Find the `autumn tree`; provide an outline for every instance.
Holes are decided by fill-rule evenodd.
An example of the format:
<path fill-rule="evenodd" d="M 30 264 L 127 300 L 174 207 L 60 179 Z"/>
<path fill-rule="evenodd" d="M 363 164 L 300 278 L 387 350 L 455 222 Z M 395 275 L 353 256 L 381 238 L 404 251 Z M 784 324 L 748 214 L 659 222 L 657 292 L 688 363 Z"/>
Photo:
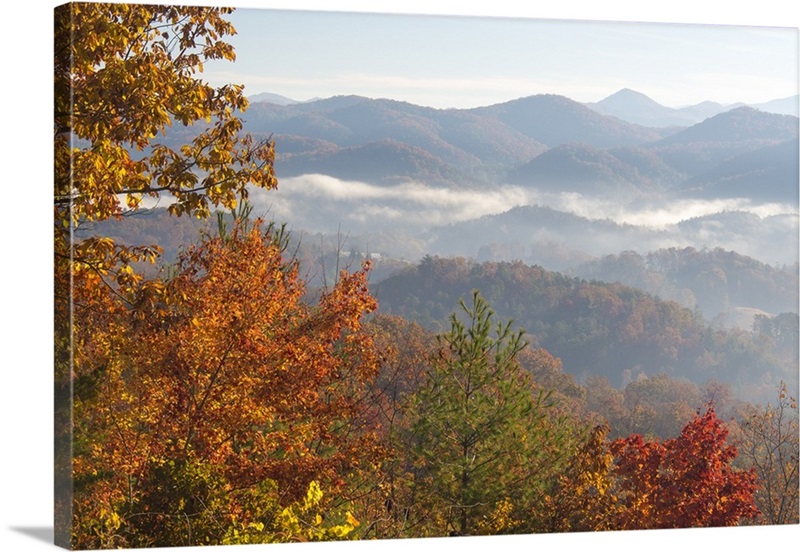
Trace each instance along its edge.
<path fill-rule="evenodd" d="M 781 384 L 779 391 L 777 401 L 762 408 L 751 406 L 739 415 L 740 432 L 737 441 L 741 464 L 745 467 L 754 469 L 759 481 L 759 487 L 755 495 L 755 501 L 762 515 L 759 521 L 766 524 L 797 524 L 800 513 L 798 466 L 800 454 L 800 446 L 798 442 L 798 415 L 797 400 L 789 394 L 786 384 Z"/>
<path fill-rule="evenodd" d="M 737 454 L 736 446 L 727 443 L 728 429 L 717 417 L 712 407 L 708 407 L 685 426 L 678 437 L 662 441 L 645 439 L 637 434 L 613 441 L 609 447 L 615 462 L 612 474 L 616 480 L 615 488 L 618 504 L 612 524 L 617 530 L 632 529 L 679 528 L 736 525 L 740 520 L 755 517 L 759 514 L 754 499 L 757 478 L 753 470 L 738 470 L 731 465 Z"/>
<path fill-rule="evenodd" d="M 610 430 L 606 423 L 594 427 L 587 435 L 583 442 L 570 457 L 567 467 L 557 478 L 557 483 L 552 490 L 545 498 L 545 507 L 541 515 L 543 519 L 542 530 L 549 532 L 589 531 L 612 530 L 617 528 L 613 525 L 617 506 L 617 497 L 614 492 L 615 479 L 613 475 L 614 458 L 609 449 L 609 444 L 606 440 Z"/>
<path fill-rule="evenodd" d="M 207 60 L 235 60 L 233 47 L 222 39 L 236 32 L 224 17 L 231 9 L 126 4 L 72 3 L 55 10 L 55 205 L 57 222 L 68 225 L 119 215 L 124 207 L 137 208 L 145 197 L 171 196 L 170 212 L 208 215 L 210 206 L 233 208 L 246 191 L 247 183 L 271 189 L 277 185 L 271 169 L 274 153 L 272 142 L 258 143 L 248 136 L 240 136 L 242 120 L 235 114 L 248 106 L 241 85 L 228 85 L 215 89 L 196 77 Z M 190 143 L 171 146 L 163 135 L 172 124 L 191 125 L 200 122 L 202 126 Z"/>
<path fill-rule="evenodd" d="M 623 390 L 628 415 L 624 420 L 620 420 L 622 427 L 618 428 L 625 435 L 636 433 L 649 437 L 665 438 L 678 434 L 681 430 L 694 416 L 701 403 L 700 392 L 696 385 L 682 378 L 674 378 L 662 373 L 646 377 L 642 377 L 629 383 Z"/>
<path fill-rule="evenodd" d="M 55 9 L 54 50 L 54 235 L 56 311 L 57 331 L 65 324 L 74 286 L 82 281 L 82 272 L 91 272 L 110 287 L 136 285 L 141 281 L 131 276 L 130 263 L 139 260 L 152 260 L 159 250 L 141 243 L 132 248 L 98 236 L 78 240 L 76 232 L 87 224 L 135 211 L 146 198 L 167 198 L 170 212 L 206 217 L 214 205 L 230 209 L 248 194 L 247 185 L 275 188 L 277 184 L 273 171 L 274 149 L 272 141 L 258 142 L 240 132 L 243 124 L 237 114 L 248 106 L 240 85 L 230 85 L 214 88 L 197 78 L 207 60 L 235 60 L 234 51 L 224 39 L 236 31 L 223 17 L 232 10 L 215 8 L 101 3 L 71 3 Z M 173 125 L 199 125 L 193 139 L 183 144 L 166 139 L 166 130 Z"/>
<path fill-rule="evenodd" d="M 460 303 L 464 320 L 453 313 L 450 331 L 441 335 L 439 347 L 420 387 L 410 398 L 408 430 L 411 484 L 416 503 L 412 523 L 419 523 L 421 535 L 465 535 L 509 532 L 521 529 L 531 505 L 542 496 L 541 484 L 560 462 L 559 452 L 565 437 L 559 426 L 547 417 L 548 394 L 534 388 L 530 375 L 519 367 L 516 357 L 525 346 L 521 331 L 512 331 L 510 322 L 494 323 L 494 313 L 478 292 L 472 292 L 472 304 Z"/>
<path fill-rule="evenodd" d="M 537 386 L 550 391 L 554 410 L 559 412 L 566 416 L 577 418 L 588 416 L 585 405 L 587 392 L 586 388 L 577 383 L 574 377 L 564 371 L 561 360 L 550 354 L 545 348 L 525 347 L 518 356 L 519 365 L 530 374 Z"/>
<path fill-rule="evenodd" d="M 156 302 L 132 292 L 128 300 L 139 307 L 129 316 L 89 317 L 76 329 L 74 431 L 74 545 L 84 548 L 214 544 L 230 538 L 232 527 L 241 535 L 260 524 L 269 525 L 276 511 L 304 498 L 315 480 L 333 500 L 345 483 L 342 476 L 373 460 L 375 441 L 370 433 L 353 427 L 367 388 L 378 367 L 371 336 L 362 330 L 362 318 L 376 307 L 366 285 L 367 269 L 341 275 L 337 284 L 312 307 L 303 301 L 304 288 L 296 264 L 283 260 L 280 235 L 255 224 L 249 229 L 236 227 L 224 235 L 209 237 L 184 252 L 174 274 L 163 281 L 164 291 Z M 105 301 L 114 306 L 116 292 L 107 291 Z"/>
<path fill-rule="evenodd" d="M 627 435 L 626 430 L 630 414 L 627 407 L 623 391 L 612 386 L 607 378 L 600 376 L 587 376 L 585 383 L 586 393 L 586 409 L 601 420 L 609 425 L 610 429 L 609 436 L 613 438 Z"/>
<path fill-rule="evenodd" d="M 242 124 L 238 114 L 248 106 L 241 85 L 211 87 L 199 77 L 208 60 L 234 60 L 234 50 L 225 39 L 236 31 L 224 18 L 232 10 L 219 8 L 97 3 L 73 3 L 56 7 L 54 21 L 54 187 L 55 503 L 55 543 L 67 547 L 72 545 L 73 456 L 97 449 L 97 445 L 79 441 L 73 433 L 73 412 L 81 412 L 90 418 L 75 419 L 76 425 L 93 423 L 88 410 L 81 410 L 80 400 L 94 400 L 108 382 L 115 366 L 87 362 L 101 353 L 102 346 L 92 338 L 91 328 L 103 328 L 102 335 L 120 340 L 135 322 L 142 325 L 157 305 L 167 314 L 178 296 L 167 297 L 168 287 L 162 279 L 145 279 L 132 268 L 137 261 L 155 261 L 160 248 L 146 244 L 123 245 L 103 236 L 90 236 L 89 224 L 137 211 L 147 200 L 165 199 L 171 213 L 206 217 L 214 207 L 232 208 L 247 195 L 249 185 L 270 189 L 277 185 L 273 171 L 274 149 L 272 141 L 256 141 L 240 132 Z M 194 126 L 184 142 L 167 129 Z M 115 525 L 114 519 L 100 516 L 110 524 Z"/>

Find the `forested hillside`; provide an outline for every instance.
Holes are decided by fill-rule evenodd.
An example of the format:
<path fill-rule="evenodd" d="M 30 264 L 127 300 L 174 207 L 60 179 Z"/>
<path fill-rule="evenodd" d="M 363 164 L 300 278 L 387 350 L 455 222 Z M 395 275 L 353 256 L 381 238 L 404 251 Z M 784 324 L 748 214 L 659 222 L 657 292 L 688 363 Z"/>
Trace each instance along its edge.
<path fill-rule="evenodd" d="M 785 315 L 789 323 L 783 327 L 784 345 L 777 344 L 772 333 L 761 330 L 715 329 L 697 312 L 670 301 L 662 301 L 642 291 L 619 284 L 582 280 L 521 263 L 474 263 L 462 258 L 425 257 L 418 265 L 377 284 L 374 288 L 382 312 L 401 315 L 435 330 L 444 327 L 452 305 L 475 289 L 480 289 L 500 317 L 513 319 L 524 330 L 533 343 L 561 359 L 565 370 L 582 381 L 591 376 L 604 376 L 617 388 L 639 378 L 661 373 L 703 384 L 712 379 L 730 384 L 740 396 L 753 400 L 763 400 L 771 388 L 782 380 L 796 386 L 797 346 L 785 348 L 796 337 L 797 312 Z"/>
<path fill-rule="evenodd" d="M 700 250 L 690 247 L 681 249 L 673 248 L 654 251 L 641 255 L 631 250 L 582 264 L 570 272 L 585 279 L 620 283 L 641 289 L 661 298 L 676 301 L 691 309 L 698 308 L 709 321 L 719 318 L 719 323 L 726 323 L 725 317 L 742 308 L 753 309 L 774 315 L 786 312 L 798 313 L 798 266 L 773 267 L 737 253 L 719 248 L 711 250 Z"/>

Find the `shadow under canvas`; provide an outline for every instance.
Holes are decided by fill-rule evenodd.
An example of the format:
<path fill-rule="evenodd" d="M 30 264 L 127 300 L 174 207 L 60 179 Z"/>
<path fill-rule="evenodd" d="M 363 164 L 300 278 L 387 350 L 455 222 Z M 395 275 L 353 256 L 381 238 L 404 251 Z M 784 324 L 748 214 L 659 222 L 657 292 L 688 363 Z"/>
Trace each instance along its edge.
<path fill-rule="evenodd" d="M 11 530 L 30 537 L 36 540 L 51 544 L 53 543 L 54 534 L 54 530 L 52 526 L 36 526 L 32 527 L 10 527 Z"/>

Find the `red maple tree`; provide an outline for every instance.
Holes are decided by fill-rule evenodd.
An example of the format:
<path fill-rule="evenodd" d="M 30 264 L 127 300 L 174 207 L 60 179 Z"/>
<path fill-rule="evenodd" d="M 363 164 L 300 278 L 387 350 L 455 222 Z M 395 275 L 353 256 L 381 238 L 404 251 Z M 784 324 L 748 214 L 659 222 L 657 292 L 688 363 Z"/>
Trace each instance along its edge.
<path fill-rule="evenodd" d="M 614 472 L 617 477 L 619 507 L 615 514 L 617 518 L 615 526 L 620 529 L 641 529 L 728 526 L 735 525 L 743 518 L 752 518 L 759 515 L 754 499 L 758 478 L 753 470 L 737 470 L 730 465 L 738 453 L 736 447 L 726 443 L 728 430 L 716 414 L 713 407 L 709 406 L 684 427 L 678 438 L 662 441 L 646 441 L 638 434 L 612 441 L 610 449 L 615 458 Z"/>

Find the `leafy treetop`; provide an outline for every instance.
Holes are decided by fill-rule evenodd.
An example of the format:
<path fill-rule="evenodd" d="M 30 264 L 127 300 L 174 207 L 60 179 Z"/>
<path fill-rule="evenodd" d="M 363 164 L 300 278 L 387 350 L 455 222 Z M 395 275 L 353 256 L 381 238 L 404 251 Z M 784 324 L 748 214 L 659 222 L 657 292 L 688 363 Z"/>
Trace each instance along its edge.
<path fill-rule="evenodd" d="M 243 124 L 235 113 L 248 107 L 240 85 L 226 85 L 216 89 L 197 78 L 207 60 L 235 60 L 233 47 L 222 39 L 235 33 L 233 26 L 222 18 L 233 10 L 220 8 L 96 3 L 72 3 L 56 11 L 54 64 L 55 76 L 55 205 L 57 222 L 102 220 L 121 213 L 124 205 L 136 209 L 145 196 L 156 197 L 163 193 L 172 196 L 171 212 L 208 216 L 210 204 L 233 208 L 239 197 L 247 197 L 246 184 L 275 189 L 277 183 L 272 170 L 275 150 L 271 141 L 257 143 L 249 136 L 238 136 Z M 186 126 L 203 121 L 207 127 L 190 142 L 174 149 L 155 139 L 176 121 Z"/>

